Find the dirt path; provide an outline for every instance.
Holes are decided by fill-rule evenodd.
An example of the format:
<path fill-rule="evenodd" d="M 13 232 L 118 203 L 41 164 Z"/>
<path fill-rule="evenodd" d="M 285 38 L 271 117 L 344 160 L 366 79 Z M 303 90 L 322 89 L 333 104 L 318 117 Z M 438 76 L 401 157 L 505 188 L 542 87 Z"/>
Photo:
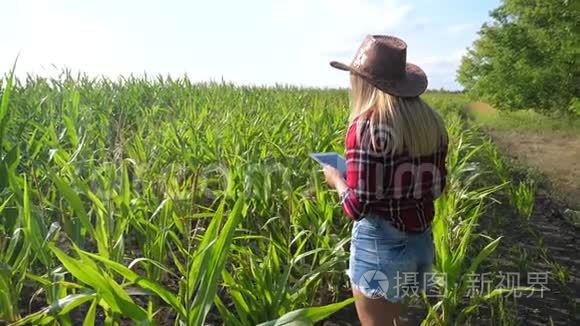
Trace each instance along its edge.
<path fill-rule="evenodd" d="M 577 311 L 580 289 L 580 257 L 578 253 L 578 211 L 580 211 L 580 133 L 547 130 L 495 129 L 487 127 L 486 132 L 498 147 L 503 155 L 514 160 L 517 165 L 529 167 L 540 173 L 543 177 L 536 195 L 534 212 L 529 223 L 522 223 L 509 205 L 495 205 L 489 220 L 483 222 L 482 228 L 493 237 L 502 236 L 504 241 L 498 250 L 495 268 L 501 270 L 519 272 L 523 275 L 527 272 L 542 271 L 549 272 L 549 290 L 543 298 L 521 298 L 517 305 L 510 303 L 510 307 L 516 320 L 526 325 L 578 325 L 579 316 Z M 478 109 L 488 110 L 492 114 L 495 109 L 479 104 Z M 510 202 L 505 197 L 503 203 Z"/>
<path fill-rule="evenodd" d="M 558 131 L 546 129 L 530 130 L 525 127 L 509 129 L 495 127 L 493 123 L 489 124 L 485 123 L 484 129 L 501 150 L 502 154 L 515 160 L 519 164 L 533 168 L 545 176 L 551 196 L 564 206 L 576 211 L 580 211 L 580 132 L 568 131 Z M 463 107 L 462 116 L 471 120 L 479 120 L 479 118 L 499 118 L 497 110 L 485 102 L 473 102 Z"/>
<path fill-rule="evenodd" d="M 524 164 L 537 170 L 547 177 L 550 189 L 565 205 L 574 210 L 580 210 L 580 135 L 572 135 L 554 131 L 539 132 L 516 130 L 490 130 L 489 134 L 504 154 Z"/>

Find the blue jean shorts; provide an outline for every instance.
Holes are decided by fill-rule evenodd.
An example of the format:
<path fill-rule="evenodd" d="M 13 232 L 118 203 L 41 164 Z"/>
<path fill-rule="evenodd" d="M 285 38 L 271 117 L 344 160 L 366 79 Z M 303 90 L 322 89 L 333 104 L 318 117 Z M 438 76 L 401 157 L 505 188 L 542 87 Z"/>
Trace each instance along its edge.
<path fill-rule="evenodd" d="M 434 249 L 432 227 L 430 226 L 421 234 L 409 234 L 399 230 L 383 218 L 374 216 L 366 216 L 360 220 L 354 222 L 350 250 L 350 259 L 348 272 L 352 288 L 359 290 L 366 297 L 375 299 L 384 298 L 391 302 L 406 302 L 413 297 L 420 297 L 420 291 L 429 291 L 424 286 L 429 283 L 428 278 L 432 276 L 432 268 L 435 253 Z"/>

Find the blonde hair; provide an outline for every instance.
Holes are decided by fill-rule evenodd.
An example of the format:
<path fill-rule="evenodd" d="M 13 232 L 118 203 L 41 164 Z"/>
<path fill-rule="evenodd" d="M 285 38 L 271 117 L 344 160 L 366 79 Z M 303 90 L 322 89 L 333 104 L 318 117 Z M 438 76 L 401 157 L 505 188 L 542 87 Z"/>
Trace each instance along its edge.
<path fill-rule="evenodd" d="M 410 156 L 415 157 L 429 155 L 436 152 L 443 143 L 447 143 L 448 137 L 442 117 L 418 97 L 406 98 L 390 95 L 376 88 L 359 76 L 351 73 L 351 97 L 352 105 L 351 122 L 361 116 L 367 117 L 358 122 L 364 123 L 369 122 L 371 141 L 374 150 L 391 151 L 395 153 L 400 153 L 406 150 Z M 381 143 L 377 144 L 377 136 L 387 137 Z M 384 130 L 385 125 L 389 130 Z"/>

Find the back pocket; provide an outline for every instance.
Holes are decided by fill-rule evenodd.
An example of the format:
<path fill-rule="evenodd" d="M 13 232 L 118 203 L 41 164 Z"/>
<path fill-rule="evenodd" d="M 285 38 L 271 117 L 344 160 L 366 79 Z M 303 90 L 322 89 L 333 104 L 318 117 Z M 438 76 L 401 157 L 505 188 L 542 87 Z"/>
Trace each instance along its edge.
<path fill-rule="evenodd" d="M 399 230 L 388 221 L 384 219 L 380 220 L 381 230 L 381 235 L 377 239 L 377 243 L 379 254 L 381 261 L 396 261 L 401 259 L 405 255 L 408 245 L 409 238 L 404 231 Z"/>

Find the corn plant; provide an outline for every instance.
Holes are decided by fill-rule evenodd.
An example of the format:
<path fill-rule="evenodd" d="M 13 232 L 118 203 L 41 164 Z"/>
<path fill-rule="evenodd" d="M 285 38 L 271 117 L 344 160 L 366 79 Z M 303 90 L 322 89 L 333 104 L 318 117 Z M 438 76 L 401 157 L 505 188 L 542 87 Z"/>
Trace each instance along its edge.
<path fill-rule="evenodd" d="M 535 197 L 535 193 L 537 186 L 533 179 L 529 178 L 516 184 L 511 183 L 511 174 L 510 169 L 504 158 L 502 157 L 497 148 L 489 139 L 486 143 L 487 153 L 486 161 L 489 162 L 501 182 L 510 182 L 507 192 L 508 198 L 510 203 L 515 209 L 518 214 L 527 221 L 533 212 Z"/>
<path fill-rule="evenodd" d="M 511 195 L 512 203 L 519 215 L 526 220 L 529 220 L 533 212 L 535 200 L 536 185 L 532 178 L 521 182 L 516 186 L 511 187 L 510 191 Z"/>
<path fill-rule="evenodd" d="M 213 217 L 207 231 L 194 252 L 188 255 L 189 260 L 181 278 L 182 281 L 179 293 L 173 293 L 155 280 L 144 277 L 133 271 L 130 267 L 136 265 L 139 261 L 133 261 L 127 266 L 102 256 L 84 251 L 75 246 L 75 251 L 79 258 L 73 258 L 54 245 L 48 245 L 55 255 L 69 273 L 81 282 L 77 285 L 77 289 L 57 302 L 58 311 L 52 306 L 19 320 L 15 325 L 34 324 L 45 324 L 55 319 L 54 315 L 66 314 L 72 309 L 86 302 L 91 302 L 89 311 L 83 322 L 88 325 L 94 324 L 96 307 L 100 307 L 105 313 L 105 320 L 110 322 L 122 315 L 130 318 L 139 324 L 150 324 L 155 313 L 150 309 L 146 310 L 135 303 L 131 296 L 138 295 L 157 296 L 177 312 L 177 321 L 190 325 L 200 325 L 205 319 L 218 287 L 220 272 L 224 267 L 235 229 L 242 217 L 242 200 L 238 200 L 222 228 L 223 203 Z M 165 271 L 170 269 L 166 267 L 154 262 L 153 265 Z M 120 285 L 115 279 L 116 275 L 123 278 L 124 282 Z M 132 286 L 137 286 L 146 292 L 137 291 Z"/>
<path fill-rule="evenodd" d="M 510 174 L 509 166 L 504 159 L 497 148 L 490 139 L 487 139 L 485 144 L 486 144 L 485 148 L 488 150 L 486 151 L 487 157 L 487 161 L 491 163 L 490 165 L 494 170 L 497 176 L 501 182 L 506 182 L 510 181 Z"/>
<path fill-rule="evenodd" d="M 435 270 L 445 277 L 439 280 L 440 299 L 429 307 L 429 313 L 424 323 L 443 324 L 460 324 L 464 322 L 472 310 L 483 301 L 488 300 L 505 292 L 500 289 L 495 289 L 484 295 L 474 297 L 465 302 L 468 292 L 468 276 L 476 273 L 481 262 L 493 253 L 497 247 L 501 238 L 494 239 L 488 243 L 477 253 L 472 253 L 472 241 L 479 236 L 476 232 L 477 222 L 484 212 L 490 195 L 503 188 L 505 184 L 494 185 L 482 188 L 473 189 L 473 183 L 482 173 L 479 166 L 473 160 L 484 145 L 474 145 L 470 138 L 474 135 L 469 132 L 461 132 L 459 118 L 450 118 L 449 131 L 451 142 L 448 164 L 449 178 L 449 188 L 436 203 L 436 217 L 433 225 L 434 241 L 436 252 Z"/>

